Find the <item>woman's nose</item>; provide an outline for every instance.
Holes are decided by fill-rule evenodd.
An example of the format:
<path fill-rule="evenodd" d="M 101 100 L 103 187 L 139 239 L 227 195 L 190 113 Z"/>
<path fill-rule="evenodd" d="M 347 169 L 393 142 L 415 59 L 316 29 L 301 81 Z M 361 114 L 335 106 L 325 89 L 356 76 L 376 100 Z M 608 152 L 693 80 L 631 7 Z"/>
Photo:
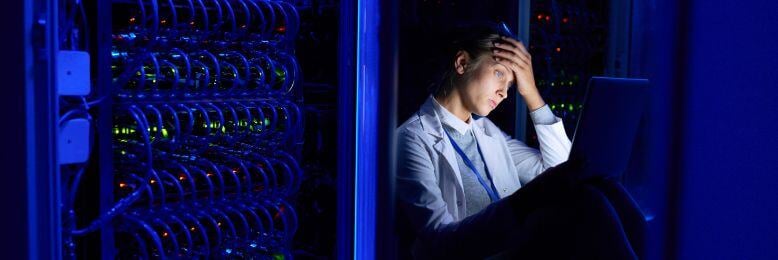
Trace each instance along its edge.
<path fill-rule="evenodd" d="M 505 98 L 507 93 L 506 89 L 502 88 L 501 88 L 497 90 L 497 94 L 500 98 L 504 99 Z"/>

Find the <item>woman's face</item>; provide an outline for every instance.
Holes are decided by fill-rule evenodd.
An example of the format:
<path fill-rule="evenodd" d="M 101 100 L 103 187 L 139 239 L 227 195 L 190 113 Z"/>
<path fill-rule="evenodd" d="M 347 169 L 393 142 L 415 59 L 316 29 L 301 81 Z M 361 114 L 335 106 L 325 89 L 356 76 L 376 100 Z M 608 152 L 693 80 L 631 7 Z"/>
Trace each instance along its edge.
<path fill-rule="evenodd" d="M 459 90 L 463 100 L 463 105 L 471 112 L 481 116 L 486 116 L 500 104 L 507 96 L 508 89 L 512 85 L 513 75 L 509 69 L 503 65 L 498 63 L 490 57 L 483 57 L 480 62 L 475 63 L 476 68 L 467 73 L 466 80 Z"/>

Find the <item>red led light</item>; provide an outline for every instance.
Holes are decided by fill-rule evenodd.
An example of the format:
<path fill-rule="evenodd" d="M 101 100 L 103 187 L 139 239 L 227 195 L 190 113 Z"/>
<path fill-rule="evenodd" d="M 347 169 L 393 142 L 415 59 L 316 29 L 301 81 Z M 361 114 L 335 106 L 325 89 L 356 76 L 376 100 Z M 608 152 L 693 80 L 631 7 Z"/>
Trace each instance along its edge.
<path fill-rule="evenodd" d="M 543 15 L 541 14 L 540 13 L 537 17 L 538 20 L 542 20 L 543 19 Z"/>
<path fill-rule="evenodd" d="M 569 20 L 570 19 L 566 17 L 565 16 L 562 20 L 563 23 L 567 23 Z"/>
<path fill-rule="evenodd" d="M 550 21 L 551 17 L 549 16 L 547 16 L 545 17 L 546 21 Z"/>
<path fill-rule="evenodd" d="M 559 47 L 557 47 L 556 50 L 556 52 L 561 52 L 561 48 Z"/>

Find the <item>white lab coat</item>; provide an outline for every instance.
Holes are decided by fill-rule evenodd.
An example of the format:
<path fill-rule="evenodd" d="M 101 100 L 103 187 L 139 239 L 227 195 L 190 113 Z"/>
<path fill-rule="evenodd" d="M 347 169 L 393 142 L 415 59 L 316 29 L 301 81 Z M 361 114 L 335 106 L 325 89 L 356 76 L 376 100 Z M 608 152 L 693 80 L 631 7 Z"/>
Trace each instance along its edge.
<path fill-rule="evenodd" d="M 421 109 L 397 129 L 397 150 L 398 154 L 397 181 L 397 193 L 398 203 L 416 232 L 434 232 L 466 217 L 466 202 L 462 180 L 456 158 L 457 154 L 442 128 L 441 117 L 435 110 L 435 101 L 431 95 Z M 539 151 L 509 136 L 503 132 L 487 118 L 481 117 L 473 120 L 473 131 L 482 153 L 485 164 L 500 198 L 507 197 L 547 169 L 566 161 L 570 152 L 571 142 L 567 137 L 561 119 L 557 117 L 555 122 L 549 125 L 534 125 L 539 141 Z M 415 255 L 423 255 L 417 251 L 424 250 L 417 241 L 414 247 Z M 485 209 L 484 214 L 494 214 Z M 495 216 L 495 220 L 503 217 Z M 446 240 L 435 238 L 440 241 Z"/>

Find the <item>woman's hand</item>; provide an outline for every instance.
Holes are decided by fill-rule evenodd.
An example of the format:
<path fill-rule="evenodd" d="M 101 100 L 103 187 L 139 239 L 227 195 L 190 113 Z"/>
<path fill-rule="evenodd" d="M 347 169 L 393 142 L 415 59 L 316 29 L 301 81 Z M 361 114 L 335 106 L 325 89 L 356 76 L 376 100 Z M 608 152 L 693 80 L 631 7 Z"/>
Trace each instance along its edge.
<path fill-rule="evenodd" d="M 545 105 L 536 87 L 533 73 L 531 56 L 521 42 L 511 38 L 502 36 L 501 38 L 502 42 L 494 42 L 495 47 L 493 51 L 494 57 L 497 62 L 512 70 L 519 94 L 523 97 L 531 112 Z"/>

